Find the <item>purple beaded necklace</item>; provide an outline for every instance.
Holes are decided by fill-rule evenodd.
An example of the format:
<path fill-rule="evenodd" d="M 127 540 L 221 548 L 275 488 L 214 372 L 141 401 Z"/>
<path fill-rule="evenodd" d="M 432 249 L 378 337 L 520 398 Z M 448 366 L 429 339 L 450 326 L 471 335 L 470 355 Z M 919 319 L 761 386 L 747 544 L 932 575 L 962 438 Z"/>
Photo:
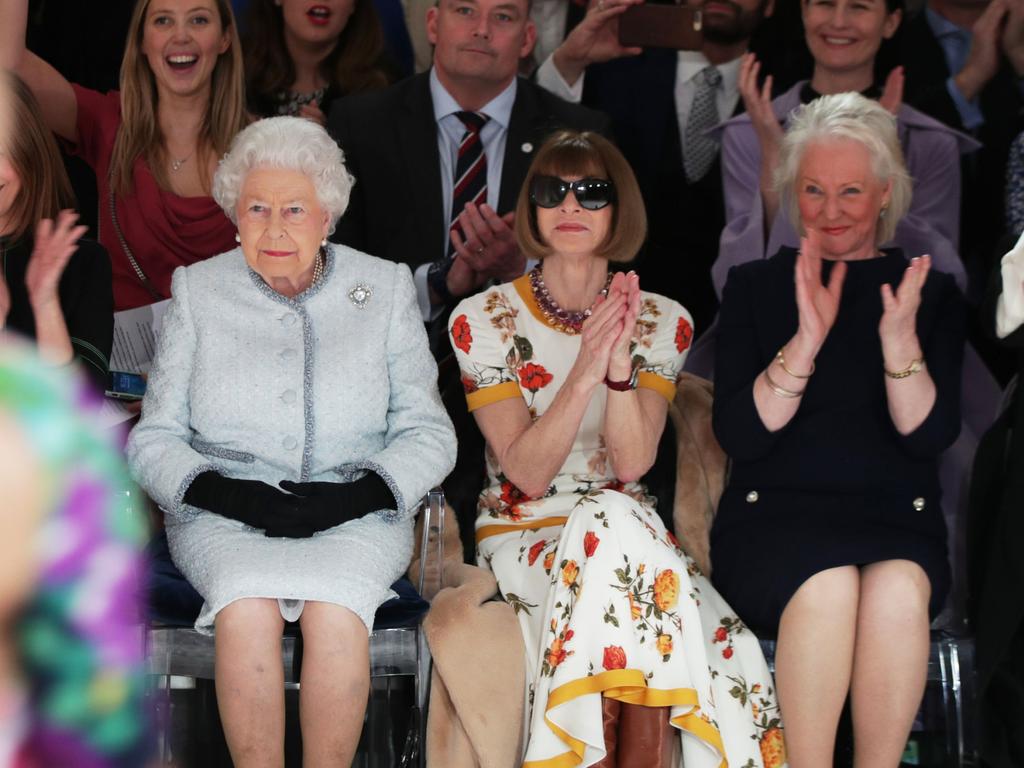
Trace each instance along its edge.
<path fill-rule="evenodd" d="M 542 271 L 543 263 L 539 263 L 529 274 L 531 289 L 538 306 L 545 318 L 549 326 L 570 335 L 577 335 L 581 332 L 583 323 L 591 314 L 591 308 L 577 311 L 566 310 L 560 307 L 550 294 L 544 282 Z M 606 296 L 614 273 L 609 272 L 604 286 L 600 292 L 600 296 Z"/>

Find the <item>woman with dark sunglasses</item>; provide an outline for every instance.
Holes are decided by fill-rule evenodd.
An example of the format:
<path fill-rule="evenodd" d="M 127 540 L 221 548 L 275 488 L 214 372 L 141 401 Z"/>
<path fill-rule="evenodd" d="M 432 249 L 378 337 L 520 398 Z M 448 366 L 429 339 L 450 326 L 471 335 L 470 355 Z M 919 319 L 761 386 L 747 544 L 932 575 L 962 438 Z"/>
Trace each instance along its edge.
<path fill-rule="evenodd" d="M 609 273 L 609 262 L 629 262 L 644 239 L 647 219 L 633 173 L 615 146 L 591 133 L 560 132 L 538 151 L 517 204 L 515 228 L 520 249 L 541 262 L 530 274 L 465 300 L 454 310 L 449 326 L 469 404 L 487 441 L 488 487 L 481 493 L 476 530 L 478 564 L 492 571 L 504 596 L 517 612 L 527 651 L 528 723 L 524 765 L 604 765 L 656 766 L 781 765 L 785 759 L 773 683 L 756 640 L 667 532 L 639 478 L 651 467 L 692 332 L 690 314 L 676 302 L 640 290 L 636 274 Z"/>

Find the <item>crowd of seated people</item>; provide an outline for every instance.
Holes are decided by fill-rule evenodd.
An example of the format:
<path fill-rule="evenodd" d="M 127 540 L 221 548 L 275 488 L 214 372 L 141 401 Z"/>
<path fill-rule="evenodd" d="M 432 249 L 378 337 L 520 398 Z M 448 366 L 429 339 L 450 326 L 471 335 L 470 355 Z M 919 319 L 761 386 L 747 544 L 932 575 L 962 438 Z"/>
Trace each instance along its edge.
<path fill-rule="evenodd" d="M 413 509 L 430 487 L 458 481 L 476 501 L 462 534 L 520 627 L 525 686 L 505 693 L 523 706 L 519 763 L 532 766 L 829 766 L 842 710 L 849 701 L 855 766 L 898 766 L 923 695 L 931 629 L 966 617 L 978 639 L 979 757 L 992 768 L 1023 764 L 1024 614 L 999 596 L 1024 582 L 1020 561 L 1020 396 L 998 397 L 1014 372 L 1024 311 L 1024 9 L 1019 0 L 930 0 L 913 10 L 897 0 L 690 0 L 702 27 L 692 51 L 620 43 L 619 26 L 642 0 L 405 0 L 403 29 L 383 0 L 141 0 L 119 9 L 127 31 L 116 90 L 85 88 L 38 32 L 55 19 L 26 0 L 0 0 L 0 430 L 38 447 L 46 471 L 67 477 L 67 497 L 19 497 L 31 535 L 67 536 L 67 527 L 38 520 L 91 508 L 74 489 L 125 483 L 116 460 L 78 477 L 70 452 L 50 461 L 44 422 L 60 404 L 31 399 L 32 380 L 47 398 L 75 401 L 77 375 L 94 394 L 106 387 L 116 312 L 169 300 L 140 412 L 123 451 L 132 476 L 153 502 L 151 527 L 165 530 L 171 559 L 203 601 L 188 623 L 215 638 L 218 708 L 235 765 L 284 765 L 285 709 L 279 638 L 288 621 L 304 634 L 300 704 L 305 764 L 329 766 L 353 762 L 369 690 L 368 640 L 375 614 L 413 558 Z M 96 650 L 121 687 L 105 715 L 120 717 L 119 741 L 88 741 L 102 720 L 61 724 L 46 684 L 54 676 L 26 629 L 1 654 L 19 661 L 27 678 L 1 692 L 20 725 L 0 734 L 0 752 L 32 766 L 83 750 L 96 765 L 145 765 L 152 736 L 139 699 L 138 657 Z M 731 465 L 710 533 L 710 573 L 704 573 L 643 481 L 655 462 L 685 364 L 715 385 L 710 424 Z M 32 628 L 59 566 L 43 558 L 3 601 L 5 625 Z M 486 468 L 473 477 L 452 474 L 458 443 L 480 446 Z M 60 152 L 83 159 L 96 173 L 92 191 L 68 179 Z M 438 370 L 458 376 L 466 402 L 441 404 Z M 123 549 L 127 589 L 138 536 L 125 528 L 110 546 Z M 75 197 L 96 201 L 94 241 L 77 221 Z M 424 69 L 411 75 L 399 48 L 411 39 Z M 774 680 L 757 639 L 777 639 Z M 73 640 L 102 650 L 103 641 L 68 623 Z M 7 339 L 7 330 L 33 344 L 39 363 Z M 83 567 L 67 576 L 100 589 Z"/>

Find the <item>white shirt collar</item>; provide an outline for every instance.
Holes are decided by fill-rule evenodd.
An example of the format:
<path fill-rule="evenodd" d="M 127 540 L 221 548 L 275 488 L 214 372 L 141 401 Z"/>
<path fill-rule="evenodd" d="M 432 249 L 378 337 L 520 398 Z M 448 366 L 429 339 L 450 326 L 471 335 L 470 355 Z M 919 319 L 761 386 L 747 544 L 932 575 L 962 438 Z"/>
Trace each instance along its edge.
<path fill-rule="evenodd" d="M 694 77 L 710 63 L 701 51 L 679 51 L 677 75 L 680 81 L 689 83 Z M 735 59 L 715 66 L 722 76 L 722 87 L 724 94 L 729 95 L 738 92 L 738 78 L 742 57 L 738 57 Z"/>

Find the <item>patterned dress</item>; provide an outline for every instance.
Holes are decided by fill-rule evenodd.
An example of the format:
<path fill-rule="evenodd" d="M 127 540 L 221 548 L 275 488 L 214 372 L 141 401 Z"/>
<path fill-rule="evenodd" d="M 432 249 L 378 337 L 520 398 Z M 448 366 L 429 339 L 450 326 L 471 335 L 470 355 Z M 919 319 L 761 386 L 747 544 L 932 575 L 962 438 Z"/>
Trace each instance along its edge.
<path fill-rule="evenodd" d="M 22 347 L 5 341 L 0 347 L 0 413 L 11 416 L 39 464 L 49 495 L 40 523 L 37 564 L 38 577 L 33 594 L 20 613 L 12 632 L 27 696 L 27 709 L 19 754 L 8 763 L 16 768 L 62 766 L 81 768 L 133 768 L 148 764 L 154 746 L 144 705 L 143 648 L 140 636 L 140 592 L 145 521 L 130 502 L 133 487 L 115 445 L 94 416 L 98 404 L 78 376 L 42 364 Z M 0 739 L 11 739 L 10 724 L 17 716 L 6 710 L 2 713 L 4 732 Z M 10 514 L 25 512 L 6 508 L 0 501 L 0 510 Z"/>
<path fill-rule="evenodd" d="M 682 761 L 688 768 L 779 766 L 785 764 L 781 727 L 773 682 L 755 637 L 719 596 L 665 528 L 641 484 L 622 484 L 612 475 L 602 433 L 606 390 L 597 388 L 566 461 L 542 498 L 530 499 L 508 481 L 488 448 L 488 487 L 481 493 L 476 531 L 478 564 L 493 571 L 503 596 L 518 615 L 526 646 L 528 738 L 523 768 L 592 765 L 605 755 L 601 696 L 633 704 L 670 707 L 671 722 L 681 731 Z M 535 420 L 549 407 L 579 353 L 580 338 L 549 327 L 534 298 L 527 276 L 464 300 L 451 315 L 450 329 L 470 410 L 509 398 L 523 398 Z M 639 387 L 652 389 L 671 401 L 692 333 L 690 316 L 678 303 L 644 292 L 632 349 Z"/>

